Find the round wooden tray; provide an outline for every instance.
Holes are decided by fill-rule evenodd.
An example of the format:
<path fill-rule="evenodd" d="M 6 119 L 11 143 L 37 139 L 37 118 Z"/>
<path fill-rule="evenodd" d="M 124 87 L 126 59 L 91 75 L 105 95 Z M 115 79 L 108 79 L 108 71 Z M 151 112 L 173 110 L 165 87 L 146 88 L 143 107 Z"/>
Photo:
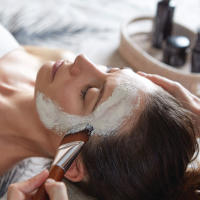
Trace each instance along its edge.
<path fill-rule="evenodd" d="M 152 35 L 153 17 L 139 17 L 130 20 L 123 24 L 121 28 L 121 37 L 120 42 L 119 51 L 121 55 L 130 65 L 134 70 L 139 71 L 143 71 L 147 73 L 152 73 L 161 75 L 173 80 L 178 81 L 182 84 L 188 89 L 196 95 L 200 96 L 200 73 L 191 73 L 191 67 L 190 63 L 191 59 L 190 50 L 187 57 L 186 64 L 180 68 L 176 68 L 166 64 L 162 62 L 162 50 L 159 50 L 152 47 L 151 42 Z M 191 30 L 179 24 L 175 23 L 173 29 L 173 35 L 182 35 L 186 36 L 190 39 L 191 43 L 191 48 L 194 44 L 195 40 L 195 33 Z"/>

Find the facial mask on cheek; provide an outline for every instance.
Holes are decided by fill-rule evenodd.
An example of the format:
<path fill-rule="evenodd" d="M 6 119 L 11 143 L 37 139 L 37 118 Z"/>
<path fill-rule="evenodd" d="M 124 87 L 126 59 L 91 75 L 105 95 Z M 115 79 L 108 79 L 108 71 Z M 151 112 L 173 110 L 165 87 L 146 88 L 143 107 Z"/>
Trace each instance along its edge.
<path fill-rule="evenodd" d="M 36 105 L 37 109 L 40 119 L 46 128 L 53 130 L 58 134 L 68 134 L 77 132 L 85 129 L 88 125 L 93 127 L 92 134 L 105 135 L 111 134 L 114 131 L 118 129 L 125 119 L 129 118 L 134 111 L 138 108 L 140 101 L 138 95 L 138 91 L 130 82 L 122 81 L 114 90 L 112 94 L 106 101 L 99 105 L 95 111 L 89 115 L 85 116 L 81 116 L 69 114 L 63 111 L 62 108 L 50 99 L 40 92 L 37 92 L 36 101 Z"/>

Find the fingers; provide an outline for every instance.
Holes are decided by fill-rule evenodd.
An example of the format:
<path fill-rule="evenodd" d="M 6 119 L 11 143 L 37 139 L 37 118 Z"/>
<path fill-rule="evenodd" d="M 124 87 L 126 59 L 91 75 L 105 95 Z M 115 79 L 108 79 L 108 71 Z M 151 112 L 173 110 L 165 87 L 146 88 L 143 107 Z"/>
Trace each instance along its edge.
<path fill-rule="evenodd" d="M 45 187 L 46 191 L 49 196 L 50 200 L 68 200 L 67 189 L 64 183 L 62 182 L 56 182 L 55 180 L 51 179 L 47 179 L 46 184 L 45 182 Z"/>
<path fill-rule="evenodd" d="M 169 86 L 172 87 L 175 83 L 175 82 L 164 77 L 154 74 L 147 74 L 143 72 L 138 72 L 138 74 L 150 80 L 158 85 L 162 86 L 160 87 L 165 87 Z"/>
<path fill-rule="evenodd" d="M 181 104 L 187 109 L 196 114 L 197 114 L 198 117 L 200 113 L 200 99 L 196 96 L 193 94 L 179 83 L 168 79 L 164 77 L 158 75 L 152 74 L 147 74 L 143 72 L 138 72 L 138 74 L 150 80 L 156 84 L 160 86 L 168 92 L 173 96 L 178 99 Z"/>
<path fill-rule="evenodd" d="M 17 199 L 20 200 L 25 200 L 28 195 L 36 189 L 45 181 L 49 174 L 48 170 L 44 170 L 39 174 L 32 178 L 26 181 L 21 182 L 13 184 L 10 185 L 8 189 L 8 195 L 7 193 L 8 199 L 9 200 Z"/>
<path fill-rule="evenodd" d="M 45 181 L 49 174 L 48 170 L 45 170 L 43 171 L 37 175 L 30 179 L 29 180 L 17 183 L 14 184 L 17 189 L 24 193 L 29 193 L 33 191 L 37 188 Z"/>
<path fill-rule="evenodd" d="M 12 200 L 16 199 L 21 200 L 26 200 L 26 195 L 19 190 L 18 189 L 15 185 L 16 184 L 11 184 L 8 189 L 7 196 L 7 200 Z"/>
<path fill-rule="evenodd" d="M 175 94 L 173 93 L 178 91 L 176 90 L 182 90 L 183 88 L 183 86 L 179 83 L 166 78 L 159 75 L 153 74 L 147 74 L 143 72 L 138 72 L 138 74 L 150 80 L 161 87 L 167 91 L 172 94 Z"/>

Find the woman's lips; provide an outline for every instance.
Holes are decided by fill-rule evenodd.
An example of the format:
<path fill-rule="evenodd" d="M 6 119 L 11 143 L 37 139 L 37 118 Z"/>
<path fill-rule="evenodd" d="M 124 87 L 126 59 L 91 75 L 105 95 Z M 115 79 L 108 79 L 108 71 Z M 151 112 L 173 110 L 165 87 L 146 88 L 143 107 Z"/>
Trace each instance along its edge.
<path fill-rule="evenodd" d="M 61 68 L 61 66 L 64 62 L 64 60 L 57 60 L 54 64 L 52 68 L 52 81 L 53 81 L 57 71 L 59 68 L 60 66 Z"/>

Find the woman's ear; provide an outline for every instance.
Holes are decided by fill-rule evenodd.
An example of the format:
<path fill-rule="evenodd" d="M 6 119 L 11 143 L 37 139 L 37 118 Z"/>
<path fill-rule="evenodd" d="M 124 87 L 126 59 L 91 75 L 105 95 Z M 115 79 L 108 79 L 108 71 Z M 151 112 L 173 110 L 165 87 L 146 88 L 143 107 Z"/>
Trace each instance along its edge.
<path fill-rule="evenodd" d="M 69 180 L 73 182 L 79 182 L 83 180 L 85 178 L 86 172 L 84 165 L 80 156 L 78 156 L 73 162 L 72 164 L 65 174 L 65 177 Z"/>

